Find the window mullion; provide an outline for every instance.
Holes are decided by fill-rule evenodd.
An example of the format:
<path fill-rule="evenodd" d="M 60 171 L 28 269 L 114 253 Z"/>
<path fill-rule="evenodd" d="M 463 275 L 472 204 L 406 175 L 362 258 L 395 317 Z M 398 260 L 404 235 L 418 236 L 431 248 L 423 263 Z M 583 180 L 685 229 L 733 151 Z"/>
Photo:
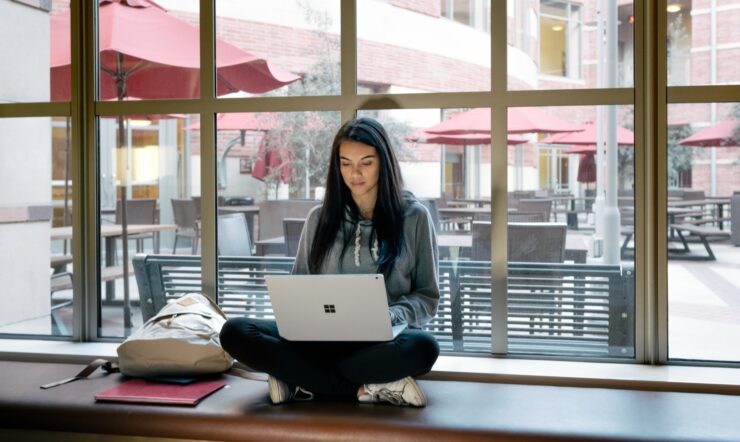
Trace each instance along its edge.
<path fill-rule="evenodd" d="M 73 185 L 72 198 L 75 215 L 73 219 L 73 236 L 78 239 L 72 242 L 74 268 L 84 270 L 73 274 L 73 284 L 75 288 L 73 295 L 73 339 L 83 341 L 98 340 L 98 325 L 101 321 L 98 303 L 100 260 L 99 237 L 99 208 L 97 183 L 99 174 L 98 159 L 99 159 L 97 117 L 95 110 L 98 86 L 98 4 L 74 0 L 70 3 L 71 23 L 71 83 L 72 128 L 71 133 L 72 159 L 72 181 L 80 185 Z"/>
<path fill-rule="evenodd" d="M 216 218 L 216 133 L 214 109 L 216 100 L 215 9 L 214 0 L 200 0 L 200 89 L 201 93 L 199 99 L 202 104 L 200 116 L 201 184 L 201 268 L 202 288 L 204 293 L 215 301 L 217 300 L 217 283 Z"/>
<path fill-rule="evenodd" d="M 357 52 L 358 48 L 357 23 L 357 7 L 356 0 L 342 1 L 340 5 L 341 25 L 341 50 L 340 61 L 341 79 L 341 96 L 342 100 L 341 113 L 341 120 L 344 122 L 354 117 L 356 112 L 357 80 Z"/>
<path fill-rule="evenodd" d="M 491 105 L 491 185 L 491 240 L 491 294 L 492 326 L 491 332 L 492 354 L 504 354 L 508 353 L 507 284 L 507 246 L 493 247 L 493 243 L 507 245 L 507 125 L 506 114 L 507 110 L 506 93 L 508 77 L 507 72 L 507 23 L 506 2 L 495 2 L 491 8 L 491 58 L 492 62 L 491 75 L 492 100 Z"/>

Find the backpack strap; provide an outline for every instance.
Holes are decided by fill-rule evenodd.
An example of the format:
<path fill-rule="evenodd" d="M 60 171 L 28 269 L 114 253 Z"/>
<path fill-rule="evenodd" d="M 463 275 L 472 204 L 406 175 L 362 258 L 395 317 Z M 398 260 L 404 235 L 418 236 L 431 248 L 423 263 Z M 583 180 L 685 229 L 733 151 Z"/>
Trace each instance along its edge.
<path fill-rule="evenodd" d="M 110 361 L 103 359 L 96 359 L 90 363 L 82 370 L 73 377 L 49 383 L 40 386 L 41 389 L 47 389 L 75 381 L 77 380 L 86 378 L 100 367 L 107 373 L 114 373 L 119 372 L 118 366 Z"/>

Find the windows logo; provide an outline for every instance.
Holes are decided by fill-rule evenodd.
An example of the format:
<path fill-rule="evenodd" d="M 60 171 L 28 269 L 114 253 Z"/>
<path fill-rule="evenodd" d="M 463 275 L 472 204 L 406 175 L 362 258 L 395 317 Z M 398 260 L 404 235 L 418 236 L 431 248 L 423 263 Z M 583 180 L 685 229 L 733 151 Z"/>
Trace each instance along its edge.
<path fill-rule="evenodd" d="M 334 304 L 324 304 L 324 312 L 327 313 L 336 313 L 336 309 Z"/>

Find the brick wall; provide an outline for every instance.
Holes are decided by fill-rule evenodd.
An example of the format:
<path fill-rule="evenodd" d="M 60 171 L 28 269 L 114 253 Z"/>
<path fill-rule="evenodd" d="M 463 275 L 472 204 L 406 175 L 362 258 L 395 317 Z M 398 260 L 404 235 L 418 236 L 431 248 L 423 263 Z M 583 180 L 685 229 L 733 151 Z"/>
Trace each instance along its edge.
<path fill-rule="evenodd" d="M 438 0 L 391 0 L 391 4 L 399 8 L 406 9 L 435 17 L 439 17 L 441 14 L 441 2 Z"/>

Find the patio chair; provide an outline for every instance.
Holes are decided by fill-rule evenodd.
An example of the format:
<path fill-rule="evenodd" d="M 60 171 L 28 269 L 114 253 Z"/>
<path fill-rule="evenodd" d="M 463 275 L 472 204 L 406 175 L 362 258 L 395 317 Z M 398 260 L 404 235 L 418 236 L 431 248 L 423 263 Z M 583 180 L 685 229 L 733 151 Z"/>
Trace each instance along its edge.
<path fill-rule="evenodd" d="M 552 209 L 552 199 L 542 199 L 539 198 L 535 199 L 521 199 L 518 204 L 517 210 L 525 213 L 538 212 L 543 213 L 546 221 L 550 220 Z"/>
<path fill-rule="evenodd" d="M 192 254 L 196 254 L 198 249 L 198 245 L 200 237 L 200 228 L 198 220 L 198 212 L 196 202 L 191 199 L 171 199 L 173 211 L 174 221 L 177 226 L 175 234 L 175 240 L 173 246 L 173 254 L 175 254 L 178 241 L 181 238 L 186 238 L 190 240 L 192 244 Z"/>
<path fill-rule="evenodd" d="M 684 190 L 683 189 L 675 188 L 670 188 L 667 190 L 667 194 L 668 198 L 682 198 Z"/>
<path fill-rule="evenodd" d="M 704 200 L 706 199 L 705 192 L 702 190 L 684 190 L 682 195 L 682 199 L 686 201 L 691 200 L 691 201 L 698 200 Z"/>
<path fill-rule="evenodd" d="M 296 256 L 299 242 L 302 231 L 306 220 L 303 218 L 285 218 L 283 221 L 283 227 L 285 244 L 286 256 L 292 257 Z"/>
<path fill-rule="evenodd" d="M 740 192 L 736 192 L 731 196 L 730 208 L 730 212 L 731 228 L 730 226 L 731 234 L 731 243 L 735 246 L 740 246 Z"/>
<path fill-rule="evenodd" d="M 566 231 L 567 225 L 560 223 L 508 223 L 508 261 L 513 262 L 532 262 L 563 263 L 565 259 Z"/>
<path fill-rule="evenodd" d="M 259 211 L 258 218 L 259 228 L 258 232 L 259 236 L 259 240 L 265 240 L 283 236 L 283 231 L 282 220 L 286 218 L 307 218 L 309 211 L 313 208 L 321 204 L 321 201 L 311 200 L 294 199 L 292 200 L 264 200 L 259 203 Z"/>
<path fill-rule="evenodd" d="M 507 203 L 508 208 L 519 209 L 519 204 L 522 199 L 535 199 L 535 191 L 512 191 L 508 192 L 508 196 Z"/>
<path fill-rule="evenodd" d="M 427 208 L 431 217 L 436 231 L 439 232 L 441 228 L 439 214 L 436 201 L 432 199 L 419 199 L 419 202 Z"/>
<path fill-rule="evenodd" d="M 530 262 L 563 263 L 565 259 L 566 225 L 561 223 L 508 223 L 508 262 Z M 491 239 L 490 232 L 491 224 L 487 221 L 474 221 L 472 225 L 472 244 L 471 259 L 476 260 L 490 261 L 491 257 L 490 252 Z"/>
<path fill-rule="evenodd" d="M 217 249 L 219 255 L 230 256 L 240 256 L 245 257 L 252 256 L 252 243 L 246 219 L 244 214 L 238 213 L 233 214 L 219 215 L 217 222 Z"/>
<path fill-rule="evenodd" d="M 201 196 L 192 196 L 191 198 L 195 203 L 196 206 L 198 219 L 202 218 L 201 217 Z M 217 207 L 220 207 L 226 205 L 226 200 L 224 196 L 219 195 L 218 197 L 217 195 Z"/>
<path fill-rule="evenodd" d="M 142 224 L 157 224 L 157 199 L 135 199 L 126 201 L 126 205 L 127 225 Z M 156 231 L 151 233 L 144 233 L 128 235 L 128 240 L 136 240 L 136 249 L 137 253 L 143 253 L 143 243 L 145 239 L 151 239 L 153 249 L 155 254 L 159 253 L 159 236 Z M 115 224 L 122 224 L 121 213 L 122 205 L 120 200 L 116 203 L 115 220 Z"/>
<path fill-rule="evenodd" d="M 491 261 L 491 221 L 473 221 L 471 227 L 472 240 L 471 259 L 475 261 Z"/>
<path fill-rule="evenodd" d="M 50 312 L 52 324 L 52 335 L 70 335 L 69 331 L 61 314 L 60 309 L 70 307 L 74 304 L 72 299 L 55 300 L 53 294 L 58 291 L 73 290 L 72 272 L 63 271 L 51 274 L 50 279 L 50 285 L 51 307 Z"/>
<path fill-rule="evenodd" d="M 508 222 L 546 222 L 545 215 L 543 212 L 524 212 L 518 211 L 514 212 L 508 213 Z"/>

